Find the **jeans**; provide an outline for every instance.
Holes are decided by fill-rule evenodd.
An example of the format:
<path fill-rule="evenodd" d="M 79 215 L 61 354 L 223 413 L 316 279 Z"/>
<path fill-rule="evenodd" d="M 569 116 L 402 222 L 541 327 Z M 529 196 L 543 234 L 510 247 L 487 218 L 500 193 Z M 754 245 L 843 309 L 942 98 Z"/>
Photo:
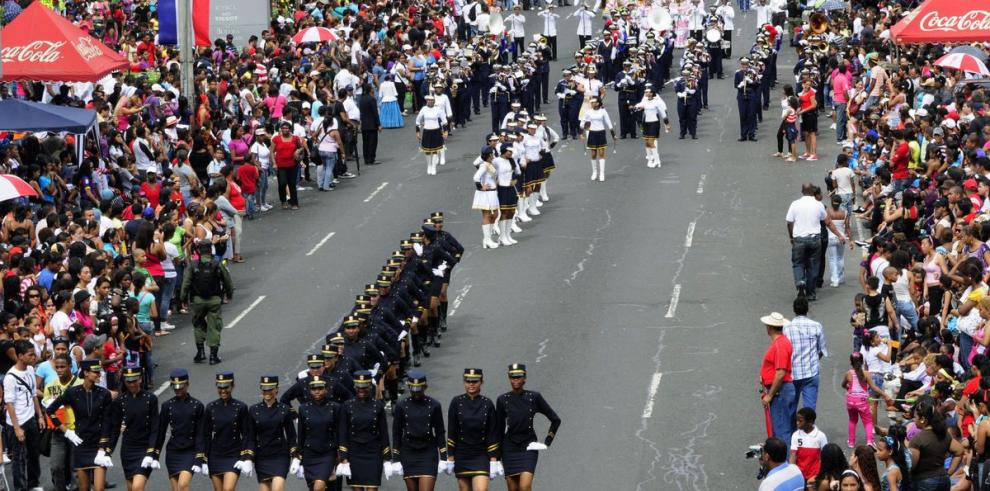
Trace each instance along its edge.
<path fill-rule="evenodd" d="M 879 100 L 879 96 L 868 96 L 865 102 L 860 108 L 860 112 L 864 113 L 868 112 L 869 108 L 875 105 Z"/>
<path fill-rule="evenodd" d="M 836 127 L 837 141 L 841 142 L 846 139 L 846 132 L 847 116 L 846 112 L 847 106 L 844 102 L 835 104 L 836 120 Z"/>
<path fill-rule="evenodd" d="M 846 406 L 848 417 L 848 437 L 847 442 L 850 447 L 855 446 L 856 442 L 856 433 L 859 420 L 863 422 L 867 445 L 872 445 L 874 439 L 872 417 L 867 397 L 863 396 L 859 397 L 847 396 Z"/>
<path fill-rule="evenodd" d="M 171 305 L 171 301 L 174 296 L 177 285 L 177 277 L 166 277 L 162 279 L 161 288 L 161 310 L 159 310 L 159 318 L 166 322 L 168 318 L 168 312 Z"/>
<path fill-rule="evenodd" d="M 254 215 L 255 215 L 257 206 L 256 203 L 255 193 L 243 193 L 243 196 L 246 202 L 246 217 L 249 219 L 253 219 Z"/>
<path fill-rule="evenodd" d="M 277 181 L 279 201 L 284 205 L 287 203 L 291 206 L 298 206 L 297 188 L 298 166 L 293 165 L 291 167 L 277 168 Z M 288 196 L 287 193 L 286 188 L 288 188 Z"/>
<path fill-rule="evenodd" d="M 838 237 L 830 235 L 828 239 L 827 260 L 830 273 L 830 282 L 837 285 L 844 283 L 844 246 L 839 241 Z"/>
<path fill-rule="evenodd" d="M 969 334 L 960 331 L 958 339 L 959 341 L 959 362 L 964 370 L 968 370 L 972 364 L 969 361 L 969 355 L 973 348 L 973 339 Z"/>
<path fill-rule="evenodd" d="M 60 491 L 66 490 L 68 485 L 72 482 L 72 469 L 71 458 L 73 445 L 59 432 L 56 431 L 52 436 L 51 445 L 51 453 L 49 461 L 51 470 L 52 482 L 55 490 Z"/>
<path fill-rule="evenodd" d="M 854 199 L 853 194 L 838 194 L 842 201 L 841 206 L 848 214 L 852 214 L 852 207 Z"/>
<path fill-rule="evenodd" d="M 155 366 L 151 350 L 140 353 L 140 365 L 143 369 L 144 375 L 142 383 L 142 388 L 149 390 L 153 389 L 152 385 L 153 383 L 154 370 Z M 148 335 L 153 335 L 153 323 L 150 322 L 138 321 L 138 327 Z"/>
<path fill-rule="evenodd" d="M 892 184 L 894 193 L 902 192 L 908 189 L 912 179 L 899 179 L 897 180 L 893 180 Z"/>
<path fill-rule="evenodd" d="M 898 316 L 902 316 L 909 321 L 911 330 L 916 330 L 917 326 L 919 320 L 917 310 L 914 304 L 911 300 L 898 300 L 895 305 L 895 310 Z"/>
<path fill-rule="evenodd" d="M 812 409 L 816 409 L 817 398 L 818 394 L 820 375 L 814 375 L 814 376 L 801 379 L 795 379 L 793 383 L 796 394 L 795 401 L 795 407 L 808 407 Z"/>
<path fill-rule="evenodd" d="M 257 206 L 260 208 L 267 203 L 266 199 L 269 185 L 269 177 L 271 173 L 270 169 L 262 169 L 261 174 L 258 180 L 257 189 L 255 196 Z"/>
<path fill-rule="evenodd" d="M 5 426 L 4 430 L 9 432 L 11 466 L 13 475 L 13 488 L 17 490 L 24 490 L 39 487 L 41 470 L 40 466 L 39 439 L 40 433 L 37 419 L 33 417 L 25 421 L 19 422 L 26 439 L 22 442 L 17 440 L 13 426 Z"/>
<path fill-rule="evenodd" d="M 321 151 L 319 153 L 322 163 L 322 172 L 319 177 L 318 184 L 319 189 L 329 189 L 333 188 L 333 170 L 335 166 L 338 154 L 335 152 L 325 152 Z"/>
<path fill-rule="evenodd" d="M 921 480 L 913 481 L 913 491 L 950 491 L 951 487 L 951 483 L 950 479 L 947 475 L 943 475 Z"/>
<path fill-rule="evenodd" d="M 748 11 L 750 8 L 750 0 L 737 0 L 738 2 L 739 9 L 743 11 Z"/>
<path fill-rule="evenodd" d="M 807 294 L 813 293 L 815 288 L 815 279 L 817 275 L 817 264 L 816 259 L 821 247 L 820 235 L 816 234 L 811 236 L 795 237 L 792 247 L 792 264 L 795 286 L 799 288 L 803 286 Z"/>
<path fill-rule="evenodd" d="M 773 436 L 777 437 L 783 440 L 789 447 L 792 433 L 795 431 L 796 405 L 796 394 L 794 385 L 790 382 L 784 382 L 777 394 L 771 401 L 769 409 L 771 414 L 772 430 Z"/>

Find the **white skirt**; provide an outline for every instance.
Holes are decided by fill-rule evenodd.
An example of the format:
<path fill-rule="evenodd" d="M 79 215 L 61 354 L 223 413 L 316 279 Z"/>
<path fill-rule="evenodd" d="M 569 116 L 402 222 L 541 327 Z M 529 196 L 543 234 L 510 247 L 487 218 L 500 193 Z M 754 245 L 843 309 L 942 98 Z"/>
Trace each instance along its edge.
<path fill-rule="evenodd" d="M 476 190 L 474 196 L 472 207 L 473 210 L 495 211 L 499 209 L 499 203 L 496 190 L 484 191 Z"/>

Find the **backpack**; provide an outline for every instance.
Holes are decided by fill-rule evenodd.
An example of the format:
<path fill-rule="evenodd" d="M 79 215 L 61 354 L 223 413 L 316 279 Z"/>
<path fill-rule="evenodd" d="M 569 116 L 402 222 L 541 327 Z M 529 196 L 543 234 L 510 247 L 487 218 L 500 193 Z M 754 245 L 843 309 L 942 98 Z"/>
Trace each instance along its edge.
<path fill-rule="evenodd" d="M 222 286 L 219 273 L 219 265 L 212 261 L 207 263 L 199 262 L 193 267 L 191 282 L 192 291 L 193 295 L 206 299 L 208 298 L 220 296 L 222 292 Z"/>

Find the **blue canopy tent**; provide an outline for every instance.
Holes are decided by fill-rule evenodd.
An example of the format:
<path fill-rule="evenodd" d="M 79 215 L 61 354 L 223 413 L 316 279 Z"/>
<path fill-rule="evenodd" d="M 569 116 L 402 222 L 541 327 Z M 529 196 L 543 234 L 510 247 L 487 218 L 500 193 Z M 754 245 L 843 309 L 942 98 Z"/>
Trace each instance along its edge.
<path fill-rule="evenodd" d="M 27 131 L 40 132 L 47 131 L 59 133 L 65 132 L 77 135 L 76 142 L 76 152 L 80 162 L 83 157 L 83 142 L 86 134 L 91 131 L 99 138 L 96 112 L 88 109 L 83 109 L 32 102 L 15 99 L 0 100 L 0 130 L 7 131 Z"/>

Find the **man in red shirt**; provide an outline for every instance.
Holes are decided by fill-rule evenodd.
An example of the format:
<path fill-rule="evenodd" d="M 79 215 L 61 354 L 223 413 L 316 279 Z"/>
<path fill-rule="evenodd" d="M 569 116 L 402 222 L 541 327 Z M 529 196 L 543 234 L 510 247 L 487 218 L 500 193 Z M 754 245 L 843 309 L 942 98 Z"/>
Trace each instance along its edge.
<path fill-rule="evenodd" d="M 908 188 L 910 181 L 910 174 L 908 169 L 910 158 L 910 148 L 906 140 L 905 132 L 902 130 L 893 130 L 894 144 L 894 152 L 889 163 L 894 192 L 901 192 Z"/>
<path fill-rule="evenodd" d="M 246 215 L 247 219 L 252 220 L 255 212 L 255 194 L 257 190 L 257 183 L 260 173 L 253 154 L 247 153 L 244 158 L 244 163 L 237 168 L 237 179 L 240 184 L 242 194 L 247 202 L 247 206 Z"/>
<path fill-rule="evenodd" d="M 780 313 L 774 312 L 761 318 L 761 322 L 766 326 L 767 333 L 771 340 L 762 362 L 759 374 L 763 406 L 770 414 L 773 436 L 778 437 L 789 444 L 795 428 L 796 408 L 796 394 L 792 380 L 792 358 L 793 348 L 790 341 L 783 334 L 783 327 L 787 320 Z"/>

